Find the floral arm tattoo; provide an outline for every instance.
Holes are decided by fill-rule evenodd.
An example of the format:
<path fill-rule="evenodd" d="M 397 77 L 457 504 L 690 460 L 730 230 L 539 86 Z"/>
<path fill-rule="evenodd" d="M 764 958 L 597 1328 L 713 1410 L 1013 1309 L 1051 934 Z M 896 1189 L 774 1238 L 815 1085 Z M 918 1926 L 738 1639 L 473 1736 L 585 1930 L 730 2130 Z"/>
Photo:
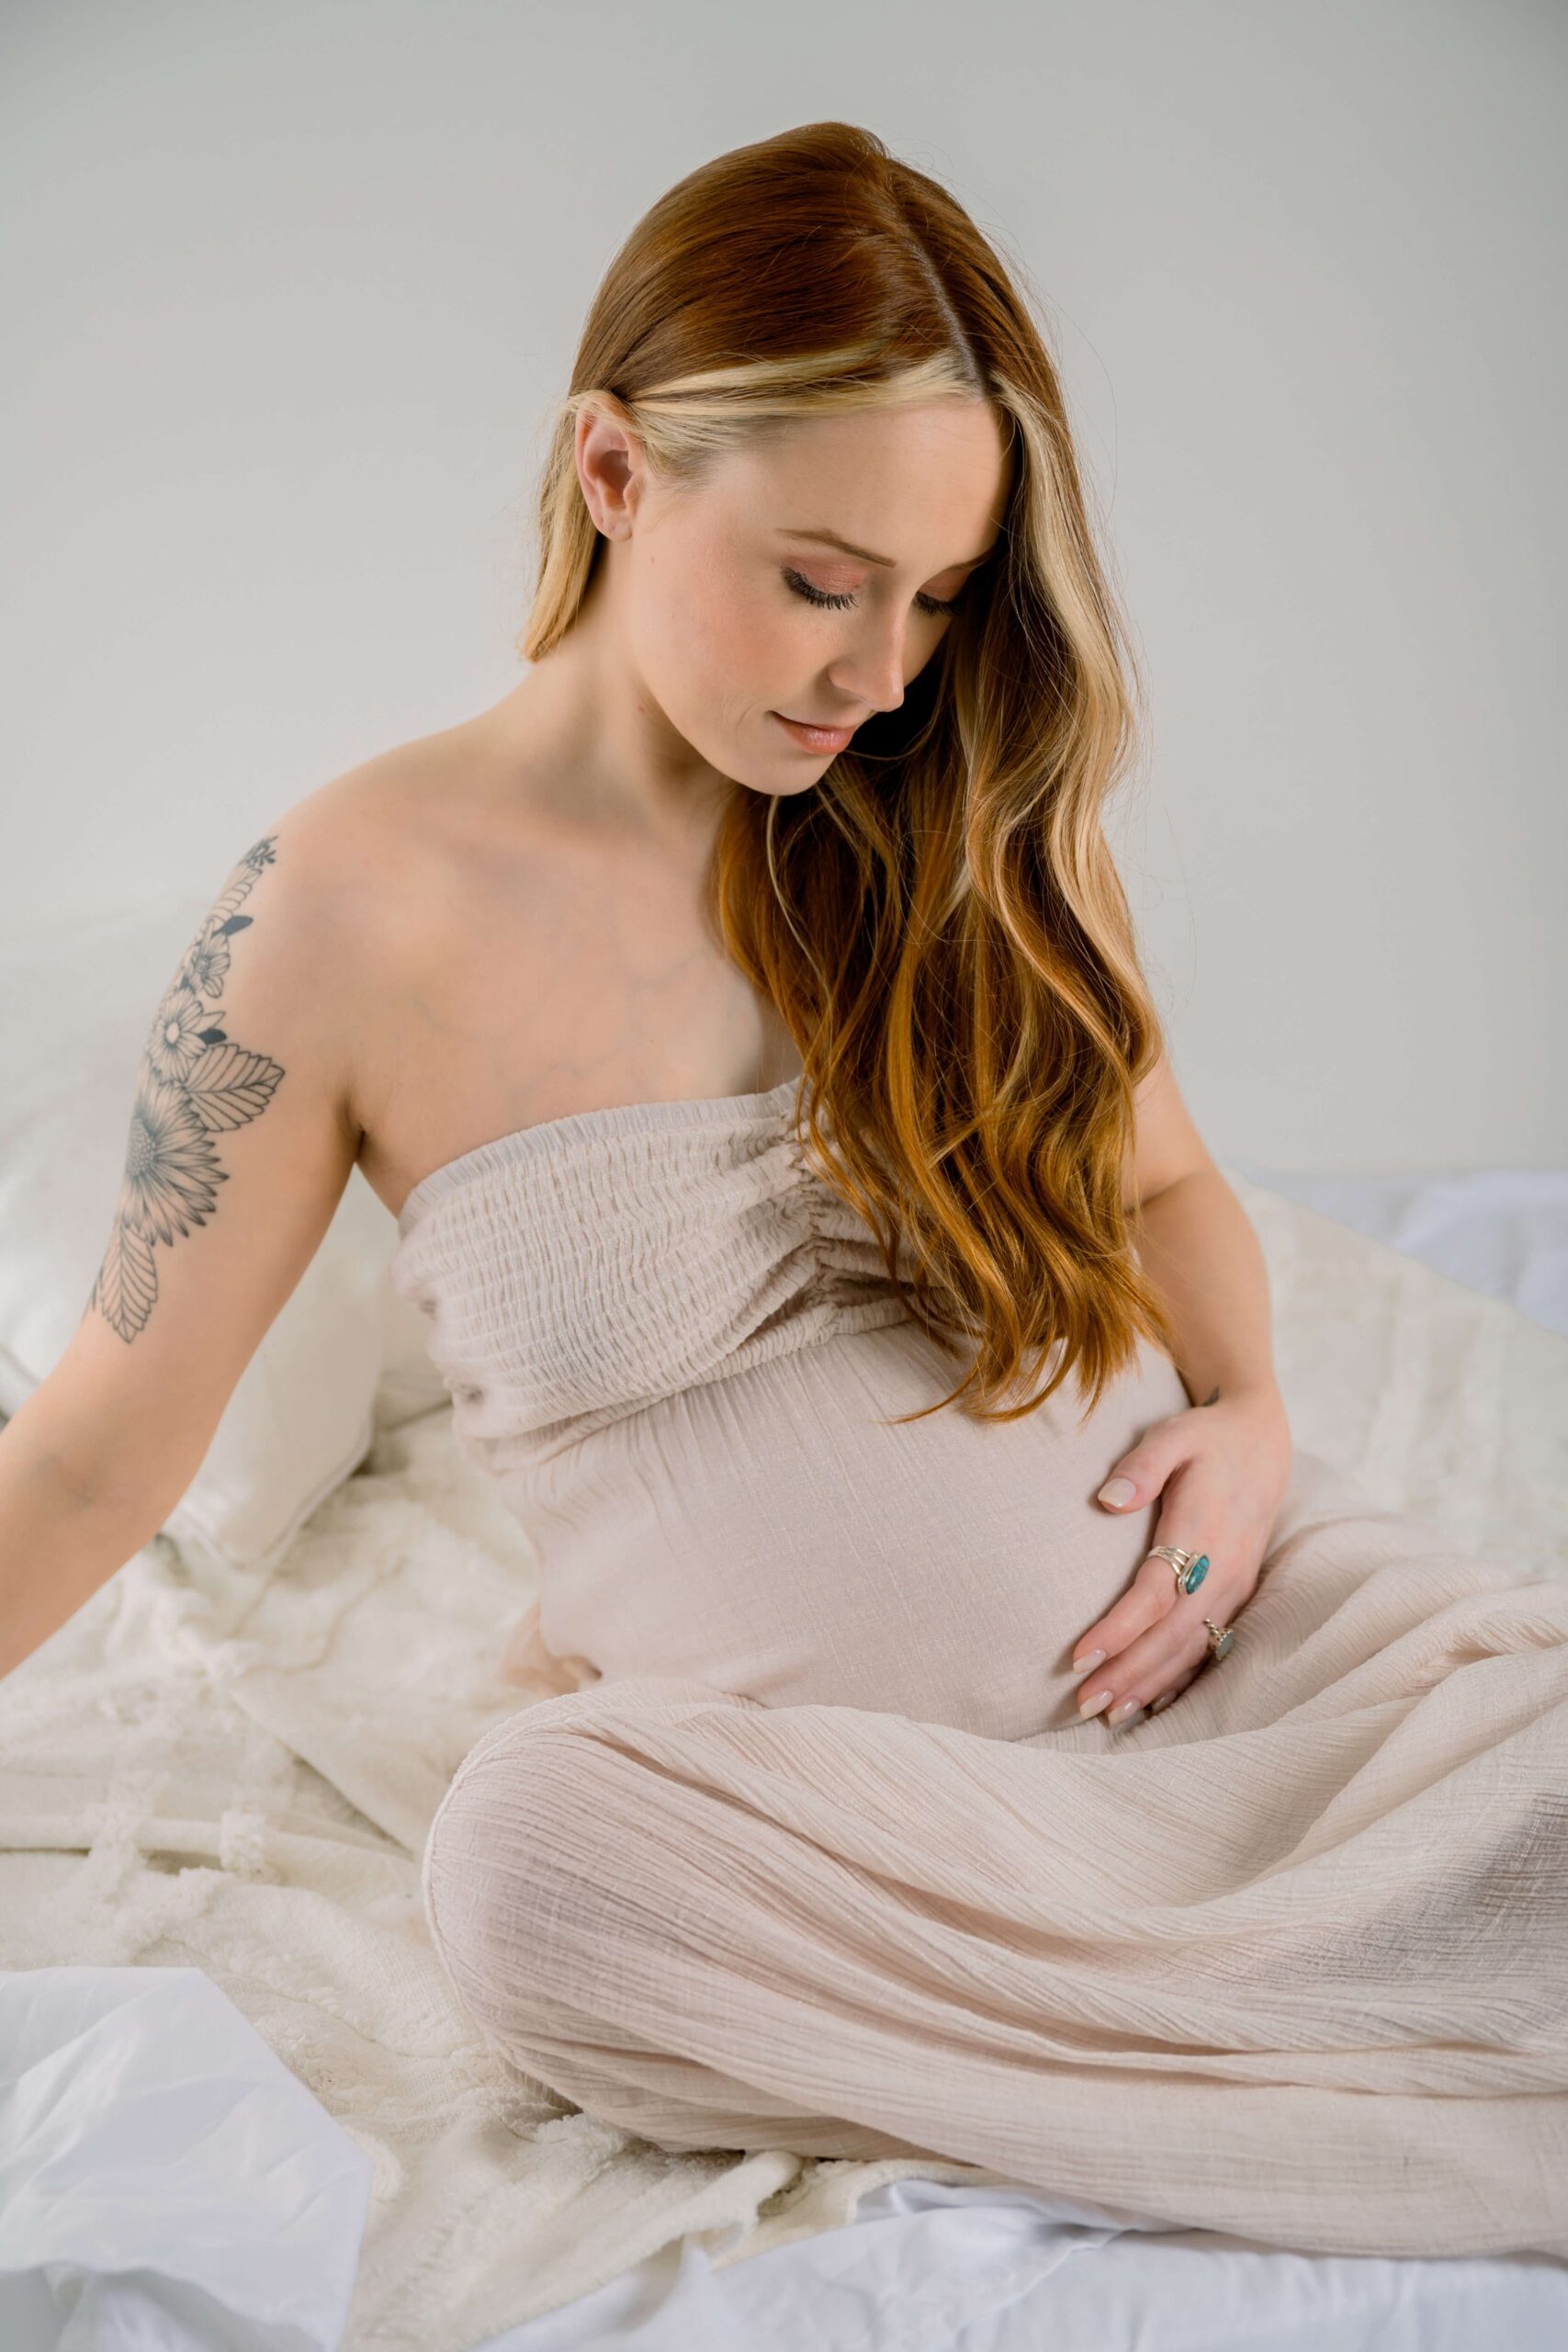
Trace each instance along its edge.
<path fill-rule="evenodd" d="M 254 920 L 238 910 L 265 867 L 275 863 L 274 836 L 258 841 L 240 861 L 226 889 L 206 918 L 159 1007 L 149 1032 L 138 1081 L 114 1228 L 85 1311 L 96 1306 L 110 1327 L 129 1344 L 144 1328 L 158 1294 L 153 1243 L 170 1244 L 209 1217 L 227 1173 L 218 1163 L 213 1136 L 248 1123 L 263 1112 L 285 1072 L 277 1061 L 231 1041 L 223 1026 L 220 999 L 229 972 L 231 941 Z"/>

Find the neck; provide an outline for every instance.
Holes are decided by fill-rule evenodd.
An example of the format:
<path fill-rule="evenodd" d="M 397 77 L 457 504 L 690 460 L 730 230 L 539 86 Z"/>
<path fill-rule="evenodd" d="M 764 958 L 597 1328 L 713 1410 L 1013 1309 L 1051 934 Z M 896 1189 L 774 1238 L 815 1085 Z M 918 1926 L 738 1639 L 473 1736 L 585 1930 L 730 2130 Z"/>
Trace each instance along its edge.
<path fill-rule="evenodd" d="M 627 653 L 611 595 L 591 593 L 572 628 L 489 713 L 508 754 L 515 758 L 520 785 L 542 802 L 579 824 L 599 825 L 702 858 L 710 849 L 720 814 L 734 786 L 679 734 L 647 691 Z"/>

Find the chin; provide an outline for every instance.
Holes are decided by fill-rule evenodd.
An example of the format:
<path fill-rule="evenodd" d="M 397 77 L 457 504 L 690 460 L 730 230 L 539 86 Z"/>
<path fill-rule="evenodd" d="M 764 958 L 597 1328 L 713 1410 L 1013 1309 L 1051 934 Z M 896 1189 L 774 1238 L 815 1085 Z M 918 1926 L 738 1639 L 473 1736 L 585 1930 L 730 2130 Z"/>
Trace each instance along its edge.
<path fill-rule="evenodd" d="M 716 763 L 734 782 L 765 797 L 789 798 L 812 788 L 829 762 L 828 755 L 814 763 L 784 750 L 782 756 L 776 752 L 762 756 L 750 741 L 738 741 Z"/>
<path fill-rule="evenodd" d="M 769 777 L 754 779 L 747 775 L 736 775 L 734 781 L 763 797 L 776 798 L 790 798 L 813 788 L 820 779 L 815 775 L 795 776 L 783 780 Z M 827 767 L 829 762 L 825 759 L 822 766 Z"/>

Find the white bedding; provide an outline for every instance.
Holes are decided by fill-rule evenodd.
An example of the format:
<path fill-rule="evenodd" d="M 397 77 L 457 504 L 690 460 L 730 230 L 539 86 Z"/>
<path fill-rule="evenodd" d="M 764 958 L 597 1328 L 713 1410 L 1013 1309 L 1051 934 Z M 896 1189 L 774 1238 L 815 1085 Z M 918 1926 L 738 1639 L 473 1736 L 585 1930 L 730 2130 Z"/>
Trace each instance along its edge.
<path fill-rule="evenodd" d="M 1568 2338 L 1568 2267 L 1544 2256 L 1382 2263 L 1293 2256 L 1213 2236 L 1052 2215 L 1046 2201 L 955 2167 L 808 2162 L 785 2154 L 668 2158 L 578 2115 L 517 2109 L 450 2006 L 418 1916 L 417 1853 L 445 1781 L 478 1734 L 517 1701 L 492 1675 L 495 1627 L 514 1618 L 530 1572 L 526 1544 L 454 1447 L 445 1409 L 382 1436 L 365 1469 L 319 1510 L 283 1566 L 252 1589 L 218 1582 L 160 1538 L 0 1690 L 0 2342 L 11 2352 L 57 2346 L 400 2352 L 579 2352 L 579 2347 L 933 2347 L 1217 2346 L 1555 2345 Z M 1347 1468 L 1385 1506 L 1440 1517 L 1470 1544 L 1568 1573 L 1568 1175 L 1522 1170 L 1450 1179 L 1302 1180 L 1229 1166 L 1269 1257 L 1281 1381 L 1299 1440 Z M 176 2125 L 163 2170 L 137 2122 L 152 2089 L 201 2119 L 194 2165 Z M 49 2207 L 62 2237 L 36 2247 L 39 2168 L 47 2154 L 66 2194 Z M 1407 1251 L 1327 1221 L 1313 1201 Z"/>

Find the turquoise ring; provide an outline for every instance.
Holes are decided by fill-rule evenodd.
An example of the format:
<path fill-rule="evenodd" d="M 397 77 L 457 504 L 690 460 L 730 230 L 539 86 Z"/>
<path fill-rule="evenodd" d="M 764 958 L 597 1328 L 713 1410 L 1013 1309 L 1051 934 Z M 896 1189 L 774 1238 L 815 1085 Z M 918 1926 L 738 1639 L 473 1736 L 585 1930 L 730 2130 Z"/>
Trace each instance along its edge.
<path fill-rule="evenodd" d="M 1211 1564 L 1206 1555 L 1197 1555 L 1178 1546 L 1163 1544 L 1153 1547 L 1150 1556 L 1164 1557 L 1174 1568 L 1178 1590 L 1186 1593 L 1193 1592 L 1202 1581 Z"/>

